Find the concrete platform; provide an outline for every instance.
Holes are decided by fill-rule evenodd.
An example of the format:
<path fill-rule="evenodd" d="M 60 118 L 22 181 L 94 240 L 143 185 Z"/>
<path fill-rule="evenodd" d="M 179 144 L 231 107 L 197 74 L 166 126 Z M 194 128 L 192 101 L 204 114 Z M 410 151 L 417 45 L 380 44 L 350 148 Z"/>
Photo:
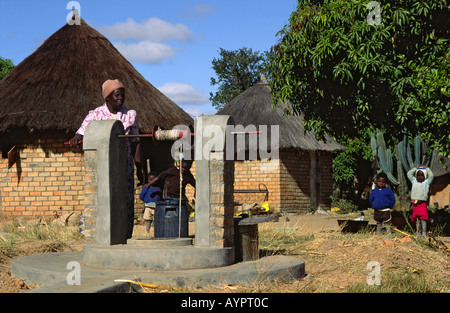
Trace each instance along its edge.
<path fill-rule="evenodd" d="M 293 257 L 279 255 L 266 257 L 257 260 L 238 263 L 223 267 L 199 269 L 167 271 L 110 269 L 88 266 L 83 263 L 83 252 L 67 252 L 65 253 L 50 253 L 40 254 L 14 259 L 12 265 L 12 274 L 24 280 L 28 284 L 38 285 L 41 287 L 30 292 L 37 293 L 86 293 L 109 292 L 133 292 L 129 283 L 115 283 L 114 280 L 119 279 L 138 280 L 145 283 L 181 287 L 204 287 L 210 285 L 237 284 L 248 285 L 254 283 L 266 283 L 278 281 L 291 281 L 301 279 L 305 274 L 305 264 L 303 260 Z M 72 271 L 71 267 L 67 268 L 68 262 L 79 262 L 81 271 L 81 284 L 72 286 L 67 284 L 67 277 Z"/>
<path fill-rule="evenodd" d="M 192 244 L 193 238 L 141 238 L 139 239 L 129 239 L 126 245 L 117 245 L 109 246 L 94 244 L 89 244 L 83 247 L 83 263 L 88 266 L 114 269 L 129 270 L 186 270 L 202 268 L 212 268 L 230 265 L 234 263 L 234 249 L 230 248 L 208 247 L 197 247 Z"/>

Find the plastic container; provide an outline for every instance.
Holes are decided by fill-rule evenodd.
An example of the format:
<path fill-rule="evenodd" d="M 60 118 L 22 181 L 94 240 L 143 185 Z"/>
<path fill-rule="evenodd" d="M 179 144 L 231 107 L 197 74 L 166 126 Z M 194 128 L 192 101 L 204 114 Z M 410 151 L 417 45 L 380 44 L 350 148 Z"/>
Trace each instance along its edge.
<path fill-rule="evenodd" d="M 186 205 L 186 201 L 184 198 L 181 202 L 181 221 L 179 214 L 179 199 L 164 199 L 157 202 L 155 210 L 154 219 L 154 238 L 175 238 L 177 237 L 184 238 L 188 237 L 188 225 L 189 225 L 187 209 Z"/>

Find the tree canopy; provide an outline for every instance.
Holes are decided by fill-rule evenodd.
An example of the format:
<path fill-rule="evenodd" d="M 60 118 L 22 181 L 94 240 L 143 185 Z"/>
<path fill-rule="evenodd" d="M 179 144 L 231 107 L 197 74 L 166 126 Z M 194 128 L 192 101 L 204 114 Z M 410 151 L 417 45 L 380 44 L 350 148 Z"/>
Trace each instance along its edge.
<path fill-rule="evenodd" d="M 319 137 L 329 133 L 338 139 L 365 137 L 368 129 L 382 129 L 394 140 L 402 137 L 406 129 L 410 135 L 421 134 L 423 139 L 428 139 L 430 146 L 440 149 L 442 154 L 450 156 L 450 130 L 448 126 L 450 110 L 450 84 L 449 69 L 450 47 L 449 42 L 450 8 L 448 0 L 383 0 L 378 3 L 378 9 L 368 5 L 369 0 L 302 0 L 290 17 L 289 22 L 279 33 L 279 43 L 272 48 L 273 56 L 270 66 L 270 81 L 275 106 L 279 99 L 291 103 L 293 114 L 302 112 L 305 117 L 305 125 L 308 130 L 314 129 Z M 377 14 L 378 21 L 374 22 L 373 17 Z"/>
<path fill-rule="evenodd" d="M 211 85 L 219 85 L 218 90 L 215 94 L 210 93 L 210 99 L 214 107 L 219 109 L 240 94 L 259 81 L 261 74 L 268 75 L 269 52 L 264 52 L 254 51 L 250 48 L 244 47 L 237 50 L 227 50 L 220 48 L 220 58 L 214 58 L 212 67 L 217 75 L 217 79 L 211 77 Z"/>
<path fill-rule="evenodd" d="M 15 67 L 13 63 L 10 59 L 5 59 L 1 57 L 0 58 L 0 80 L 1 80 Z"/>

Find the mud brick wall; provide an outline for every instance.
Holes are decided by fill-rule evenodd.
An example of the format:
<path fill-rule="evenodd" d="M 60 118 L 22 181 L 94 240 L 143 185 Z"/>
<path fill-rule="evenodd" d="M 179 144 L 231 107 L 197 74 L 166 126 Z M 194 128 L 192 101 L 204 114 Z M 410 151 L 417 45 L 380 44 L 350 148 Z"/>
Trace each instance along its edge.
<path fill-rule="evenodd" d="M 85 206 L 90 204 L 89 199 L 85 199 L 85 165 L 84 154 L 81 148 L 69 148 L 63 144 L 68 139 L 45 138 L 26 142 L 20 145 L 20 159 L 8 170 L 8 158 L 0 159 L 0 216 L 9 217 L 25 217 L 52 216 L 56 213 L 60 214 L 66 212 L 83 212 Z M 308 152 L 280 150 L 280 165 L 277 170 L 269 171 L 261 171 L 261 167 L 269 161 L 235 161 L 234 172 L 234 189 L 259 189 L 259 184 L 263 183 L 269 189 L 269 203 L 272 210 L 279 211 L 307 212 L 310 207 L 309 188 L 310 170 L 310 158 Z M 322 208 L 329 208 L 333 185 L 332 170 L 332 154 L 323 152 L 319 156 L 320 184 L 320 204 Z M 261 203 L 264 199 L 264 194 L 244 194 L 234 193 L 234 201 L 240 203 Z M 136 187 L 135 193 L 135 208 L 136 218 L 143 214 L 143 204 L 139 197 L 142 187 Z M 192 186 L 188 186 L 186 190 L 188 199 L 193 203 L 195 190 Z M 191 170 L 195 178 L 195 161 Z M 138 181 L 135 176 L 136 186 Z"/>
<path fill-rule="evenodd" d="M 56 214 L 62 214 L 75 211 L 81 214 L 87 205 L 92 205 L 92 199 L 85 198 L 85 179 L 90 180 L 85 175 L 85 160 L 82 148 L 71 148 L 63 144 L 68 139 L 46 138 L 25 141 L 19 147 L 19 160 L 8 170 L 8 158 L 0 158 L 0 217 L 13 218 L 21 217 L 26 218 L 46 217 L 50 218 Z M 143 205 L 139 197 L 142 187 L 136 187 L 135 194 L 135 205 L 136 217 L 143 213 Z M 135 176 L 135 187 L 138 182 L 137 176 Z"/>
<path fill-rule="evenodd" d="M 439 208 L 443 208 L 450 204 L 450 173 L 442 176 L 434 178 L 433 183 L 430 188 L 430 198 L 429 202 L 431 206 L 435 206 Z"/>
<path fill-rule="evenodd" d="M 266 171 L 261 170 L 264 166 L 268 165 L 269 161 L 254 160 L 250 161 L 235 161 L 235 175 L 234 190 L 251 190 L 264 189 L 265 187 L 259 184 L 264 184 L 270 192 L 268 197 L 270 208 L 275 211 L 290 212 L 308 212 L 311 206 L 310 191 L 310 176 L 311 160 L 308 151 L 288 150 L 280 150 L 279 166 L 276 170 Z M 332 167 L 332 159 L 333 155 L 331 153 L 321 152 L 319 158 L 317 173 L 319 181 L 320 197 L 320 206 L 325 209 L 330 207 L 332 190 L 333 186 Z M 265 194 L 259 193 L 235 193 L 235 202 L 241 203 L 260 203 L 264 201 Z"/>
<path fill-rule="evenodd" d="M 267 188 L 269 191 L 268 199 L 272 209 L 278 210 L 280 209 L 281 201 L 281 196 L 280 181 L 279 168 L 275 168 L 272 170 L 264 171 L 261 169 L 269 165 L 271 161 L 254 160 L 250 161 L 235 161 L 235 181 L 234 186 L 235 190 L 258 190 Z M 242 204 L 245 203 L 262 203 L 265 199 L 265 193 L 235 193 L 235 202 Z"/>
<path fill-rule="evenodd" d="M 33 141 L 25 141 L 19 147 L 19 160 L 8 170 L 8 159 L 3 157 L 0 161 L 0 215 L 6 217 L 25 217 L 50 216 L 68 211 L 77 211 L 81 212 L 84 208 L 84 159 L 81 149 L 72 149 L 64 146 L 64 139 L 46 138 Z"/>
<path fill-rule="evenodd" d="M 311 163 L 309 153 L 302 151 L 280 151 L 280 187 L 282 195 L 281 194 L 280 205 L 282 211 L 289 212 L 301 212 L 299 211 L 307 212 L 311 205 L 310 192 L 310 173 Z"/>
<path fill-rule="evenodd" d="M 331 200 L 330 196 L 332 195 L 334 182 L 332 169 L 333 155 L 332 153 L 328 153 L 322 152 L 320 155 L 320 162 L 319 162 L 321 181 L 321 197 L 320 199 L 321 203 L 321 207 L 325 209 L 330 209 L 331 205 Z"/>

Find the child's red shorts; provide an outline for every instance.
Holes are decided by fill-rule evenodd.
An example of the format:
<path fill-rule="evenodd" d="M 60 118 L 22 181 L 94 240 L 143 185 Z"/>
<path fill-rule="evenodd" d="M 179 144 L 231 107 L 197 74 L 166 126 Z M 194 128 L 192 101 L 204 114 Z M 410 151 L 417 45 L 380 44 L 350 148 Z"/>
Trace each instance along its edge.
<path fill-rule="evenodd" d="M 411 219 L 413 222 L 417 219 L 415 218 L 419 218 L 423 220 L 428 220 L 429 216 L 428 218 L 427 205 L 425 201 L 424 203 L 416 204 L 413 205 L 412 214 L 412 219 Z"/>

